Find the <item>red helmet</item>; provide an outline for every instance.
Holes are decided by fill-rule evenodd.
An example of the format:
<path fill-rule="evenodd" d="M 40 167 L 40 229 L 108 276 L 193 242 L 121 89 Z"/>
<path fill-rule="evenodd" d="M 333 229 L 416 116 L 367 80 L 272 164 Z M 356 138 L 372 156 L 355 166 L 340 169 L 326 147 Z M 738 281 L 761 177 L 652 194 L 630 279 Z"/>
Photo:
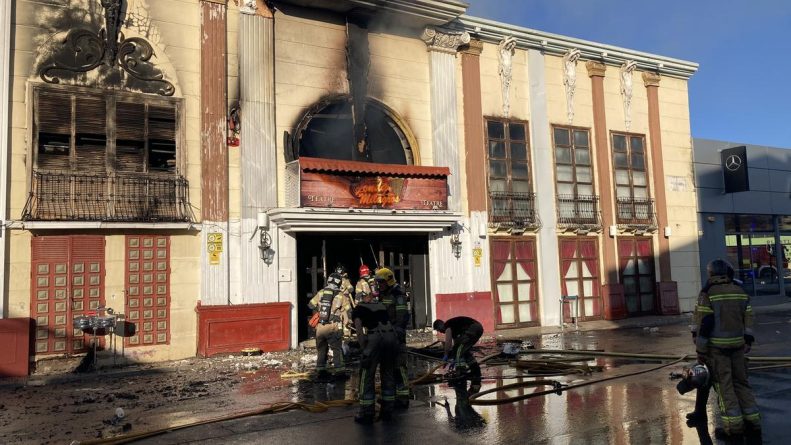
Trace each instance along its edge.
<path fill-rule="evenodd" d="M 363 264 L 362 264 L 359 269 L 359 276 L 361 277 L 366 276 L 370 274 L 370 271 L 367 265 Z"/>

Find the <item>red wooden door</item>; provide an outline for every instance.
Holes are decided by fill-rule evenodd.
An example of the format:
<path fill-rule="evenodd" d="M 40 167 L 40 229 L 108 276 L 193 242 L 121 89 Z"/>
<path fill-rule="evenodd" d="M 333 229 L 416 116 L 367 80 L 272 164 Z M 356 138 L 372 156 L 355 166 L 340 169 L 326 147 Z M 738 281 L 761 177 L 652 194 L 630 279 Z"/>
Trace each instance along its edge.
<path fill-rule="evenodd" d="M 128 235 L 126 239 L 126 271 L 125 275 L 126 303 L 125 312 L 130 322 L 136 323 L 136 334 L 126 340 L 128 346 L 163 344 L 168 344 L 170 337 L 170 270 L 169 237 L 152 235 Z"/>
<path fill-rule="evenodd" d="M 562 295 L 573 295 L 578 297 L 579 316 L 581 320 L 602 319 L 602 303 L 599 270 L 598 247 L 596 238 L 588 237 L 564 237 L 559 240 L 561 271 L 561 289 Z M 564 305 L 564 320 L 571 321 L 570 305 Z"/>
<path fill-rule="evenodd" d="M 105 274 L 104 253 L 104 236 L 78 235 L 70 236 L 41 236 L 33 238 L 31 244 L 31 317 L 36 320 L 35 347 L 36 354 L 69 354 L 87 351 L 89 337 L 83 334 L 81 330 L 73 328 L 73 318 L 94 311 L 105 304 L 104 295 L 104 278 Z"/>

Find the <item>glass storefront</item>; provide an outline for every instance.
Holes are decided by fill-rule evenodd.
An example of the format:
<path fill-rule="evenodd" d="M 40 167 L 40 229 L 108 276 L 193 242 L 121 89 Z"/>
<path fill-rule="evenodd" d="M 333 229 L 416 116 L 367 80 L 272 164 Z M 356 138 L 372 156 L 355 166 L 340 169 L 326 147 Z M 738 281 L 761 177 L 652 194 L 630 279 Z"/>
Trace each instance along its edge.
<path fill-rule="evenodd" d="M 780 244 L 776 242 L 773 217 L 769 215 L 724 215 L 725 223 L 725 242 L 728 259 L 737 271 L 736 277 L 741 280 L 746 291 L 753 295 L 775 295 L 780 294 L 780 273 L 782 275 L 787 295 L 791 295 L 791 270 L 788 263 L 791 251 L 791 217 L 780 217 Z M 778 255 L 782 263 L 778 272 Z"/>

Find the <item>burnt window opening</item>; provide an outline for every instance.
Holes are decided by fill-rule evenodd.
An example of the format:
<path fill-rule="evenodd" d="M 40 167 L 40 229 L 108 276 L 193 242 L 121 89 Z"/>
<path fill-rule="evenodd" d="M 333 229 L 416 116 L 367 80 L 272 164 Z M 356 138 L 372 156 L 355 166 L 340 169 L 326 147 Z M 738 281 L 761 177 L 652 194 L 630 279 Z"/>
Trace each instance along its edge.
<path fill-rule="evenodd" d="M 300 156 L 342 160 L 363 161 L 386 164 L 414 165 L 413 148 L 407 133 L 399 124 L 396 117 L 380 103 L 371 99 L 367 100 L 365 113 L 366 143 L 362 154 L 355 145 L 351 100 L 348 96 L 321 102 L 308 112 L 296 128 L 295 150 Z"/>
<path fill-rule="evenodd" d="M 35 166 L 37 170 L 50 171 L 83 171 L 107 173 L 144 173 L 177 174 L 177 137 L 179 105 L 175 101 L 130 94 L 118 94 L 111 92 L 94 92 L 63 87 L 40 87 L 35 88 L 34 97 L 35 136 L 37 143 Z"/>

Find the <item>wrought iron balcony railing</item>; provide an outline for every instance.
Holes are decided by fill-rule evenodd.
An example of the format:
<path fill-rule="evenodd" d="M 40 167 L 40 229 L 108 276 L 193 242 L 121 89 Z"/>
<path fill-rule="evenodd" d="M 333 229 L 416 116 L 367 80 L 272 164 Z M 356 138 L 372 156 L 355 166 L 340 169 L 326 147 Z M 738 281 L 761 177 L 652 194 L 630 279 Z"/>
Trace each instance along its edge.
<path fill-rule="evenodd" d="M 23 220 L 52 221 L 150 222 L 194 222 L 188 196 L 188 181 L 182 176 L 161 176 L 146 174 L 116 174 L 69 172 L 49 172 L 35 171 L 33 175 L 32 186 L 23 214 Z"/>
<path fill-rule="evenodd" d="M 618 197 L 616 200 L 617 212 L 617 224 L 647 230 L 656 229 L 657 225 L 656 216 L 653 199 L 645 198 Z"/>
<path fill-rule="evenodd" d="M 489 223 L 507 227 L 520 228 L 537 228 L 541 225 L 536 210 L 536 201 L 534 193 L 491 192 L 489 192 L 490 202 Z"/>
<path fill-rule="evenodd" d="M 601 230 L 601 223 L 598 196 L 570 195 L 557 195 L 557 206 L 558 226 L 563 228 L 589 230 Z"/>

